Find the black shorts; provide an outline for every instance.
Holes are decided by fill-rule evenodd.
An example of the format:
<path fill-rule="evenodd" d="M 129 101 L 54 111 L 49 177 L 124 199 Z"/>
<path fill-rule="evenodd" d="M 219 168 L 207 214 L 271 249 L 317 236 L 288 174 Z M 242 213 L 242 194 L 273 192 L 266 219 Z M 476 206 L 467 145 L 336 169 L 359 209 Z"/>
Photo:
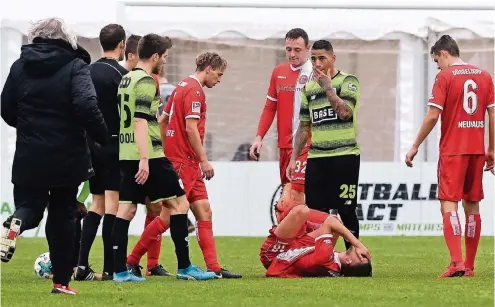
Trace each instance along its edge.
<path fill-rule="evenodd" d="M 170 161 L 166 158 L 149 159 L 149 175 L 147 180 L 144 185 L 138 184 L 135 177 L 139 167 L 139 161 L 120 161 L 120 186 L 119 203 L 145 204 L 145 198 L 149 196 L 150 202 L 155 203 L 164 200 L 176 198 L 185 195 L 184 191 L 181 187 L 179 181 L 179 177 Z"/>
<path fill-rule="evenodd" d="M 89 179 L 89 185 L 91 194 L 96 195 L 104 194 L 105 191 L 119 191 L 120 185 L 120 173 L 118 147 L 119 145 L 115 138 L 112 141 L 103 147 L 96 145 L 90 141 L 88 141 L 91 153 L 92 162 L 95 175 Z"/>
<path fill-rule="evenodd" d="M 360 169 L 360 155 L 344 155 L 344 156 L 313 158 L 307 159 L 307 164 L 305 178 L 305 192 L 306 202 L 309 208 L 327 212 L 333 209 L 343 212 L 347 210 L 355 210 L 357 205 L 359 173 Z"/>

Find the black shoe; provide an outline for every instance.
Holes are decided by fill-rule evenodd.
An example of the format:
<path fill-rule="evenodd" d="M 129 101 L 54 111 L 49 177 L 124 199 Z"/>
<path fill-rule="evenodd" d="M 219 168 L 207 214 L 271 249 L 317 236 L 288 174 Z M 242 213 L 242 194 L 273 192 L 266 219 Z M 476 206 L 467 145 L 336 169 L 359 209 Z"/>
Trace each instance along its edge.
<path fill-rule="evenodd" d="M 173 274 L 172 274 L 165 269 L 162 265 L 159 264 L 154 267 L 150 269 L 147 269 L 146 275 L 149 276 L 173 276 Z"/>
<path fill-rule="evenodd" d="M 221 268 L 219 272 L 214 272 L 215 274 L 217 279 L 223 278 L 230 279 L 237 279 L 242 278 L 242 275 L 240 274 L 233 273 L 223 268 Z M 210 270 L 208 270 L 208 272 L 213 272 Z"/>
<path fill-rule="evenodd" d="M 77 267 L 77 268 L 74 274 L 74 280 L 77 281 L 92 281 L 97 280 L 97 277 L 94 271 L 92 270 L 90 266 L 89 266 L 84 269 L 80 268 L 82 267 Z"/>
<path fill-rule="evenodd" d="M 141 269 L 142 271 L 143 267 L 139 265 L 127 264 L 127 270 L 132 274 L 135 276 L 139 277 L 143 277 L 142 274 Z"/>
<path fill-rule="evenodd" d="M 107 272 L 103 272 L 102 274 L 101 281 L 109 281 L 113 280 L 113 274 L 111 274 Z"/>

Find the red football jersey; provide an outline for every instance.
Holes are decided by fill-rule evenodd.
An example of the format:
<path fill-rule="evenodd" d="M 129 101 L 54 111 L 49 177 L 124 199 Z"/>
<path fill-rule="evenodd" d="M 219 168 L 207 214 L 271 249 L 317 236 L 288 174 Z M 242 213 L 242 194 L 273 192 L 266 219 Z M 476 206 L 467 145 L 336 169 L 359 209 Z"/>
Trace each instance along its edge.
<path fill-rule="evenodd" d="M 314 243 L 314 239 L 304 235 L 307 233 L 307 226 L 305 223 L 298 232 L 295 238 L 291 239 L 281 239 L 276 236 L 275 233 L 277 226 L 273 226 L 269 231 L 269 235 L 262 245 L 260 252 L 260 257 L 261 261 L 266 269 L 270 265 L 273 260 L 277 255 L 286 251 L 292 248 L 296 241 L 299 245 L 310 245 Z"/>
<path fill-rule="evenodd" d="M 189 142 L 186 132 L 186 119 L 190 118 L 199 119 L 198 128 L 202 145 L 204 140 L 206 116 L 206 108 L 205 95 L 200 82 L 193 74 L 179 83 L 172 93 L 166 106 L 163 112 L 169 116 L 169 121 L 165 143 L 165 147 L 164 151 L 167 158 L 174 161 L 198 164 L 199 160 Z"/>
<path fill-rule="evenodd" d="M 301 91 L 304 86 L 309 80 L 312 69 L 311 61 L 307 61 L 304 65 L 296 68 L 287 63 L 279 65 L 273 70 L 267 95 L 267 99 L 277 104 L 277 120 L 278 142 L 279 148 L 293 148 L 293 138 L 299 125 L 299 116 L 301 101 Z"/>
<path fill-rule="evenodd" d="M 441 117 L 441 126 L 440 155 L 485 154 L 484 138 L 485 116 L 486 109 L 494 106 L 494 86 L 492 78 L 489 73 L 475 66 L 467 64 L 456 64 L 438 73 L 428 104 L 430 106 L 436 107 L 442 110 Z"/>

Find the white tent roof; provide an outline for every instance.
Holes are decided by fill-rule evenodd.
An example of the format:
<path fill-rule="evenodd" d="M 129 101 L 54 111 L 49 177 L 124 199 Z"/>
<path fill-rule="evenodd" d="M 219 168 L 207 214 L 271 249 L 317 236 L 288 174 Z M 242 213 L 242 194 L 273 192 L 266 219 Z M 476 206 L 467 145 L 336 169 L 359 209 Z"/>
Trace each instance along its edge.
<path fill-rule="evenodd" d="M 102 26 L 111 22 L 121 22 L 130 32 L 141 34 L 152 32 L 174 36 L 189 36 L 201 39 L 205 39 L 220 35 L 235 34 L 253 39 L 282 38 L 288 30 L 295 27 L 304 28 L 312 39 L 327 37 L 334 38 L 357 38 L 367 40 L 392 37 L 397 34 L 405 33 L 419 37 L 427 37 L 428 30 L 470 37 L 474 36 L 494 38 L 494 11 L 481 10 L 453 11 L 448 9 L 449 5 L 454 5 L 455 1 L 450 1 L 445 10 L 433 9 L 428 10 L 342 9 L 236 8 L 214 7 L 124 7 L 124 14 L 117 16 L 116 0 L 88 0 L 77 6 L 61 6 L 59 1 L 38 1 L 24 0 L 3 3 L 1 26 L 12 28 L 22 33 L 26 33 L 32 20 L 53 16 L 63 17 L 80 36 L 91 38 L 97 37 Z M 235 5 L 237 0 L 215 1 L 223 6 L 230 2 Z M 355 8 L 358 1 L 349 0 L 344 2 Z M 275 1 L 253 1 L 264 4 Z M 383 3 L 392 1 L 381 1 L 382 7 L 386 7 Z M 478 1 L 471 1 L 469 5 L 473 5 Z M 201 1 L 214 3 L 213 1 Z"/>

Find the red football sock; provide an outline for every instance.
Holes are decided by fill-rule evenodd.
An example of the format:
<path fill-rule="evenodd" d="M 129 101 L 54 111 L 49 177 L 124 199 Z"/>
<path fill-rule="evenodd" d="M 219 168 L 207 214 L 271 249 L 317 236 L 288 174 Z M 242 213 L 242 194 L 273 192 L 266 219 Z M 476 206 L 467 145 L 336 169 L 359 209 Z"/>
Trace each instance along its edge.
<path fill-rule="evenodd" d="M 480 238 L 481 228 L 481 219 L 480 214 L 472 214 L 466 217 L 465 234 L 465 241 L 466 253 L 465 264 L 466 268 L 473 269 L 479 242 Z"/>
<path fill-rule="evenodd" d="M 451 259 L 451 263 L 456 262 L 462 262 L 462 255 L 461 238 L 462 232 L 458 215 L 456 211 L 448 211 L 443 214 L 443 231 L 445 240 L 450 253 Z"/>
<path fill-rule="evenodd" d="M 198 221 L 197 226 L 197 239 L 200 247 L 202 251 L 205 263 L 208 269 L 213 270 L 211 271 L 217 272 L 220 270 L 220 266 L 218 263 L 215 240 L 213 236 L 212 223 L 211 221 Z"/>
<path fill-rule="evenodd" d="M 150 269 L 158 265 L 159 261 L 158 261 L 160 256 L 161 248 L 162 235 L 168 229 L 169 225 L 164 225 L 163 221 L 159 218 L 156 218 L 161 222 L 156 222 L 157 231 L 158 231 L 162 232 L 156 238 L 156 240 L 152 240 L 149 245 L 148 247 L 147 258 L 147 268 Z"/>
<path fill-rule="evenodd" d="M 161 236 L 167 229 L 169 225 L 164 225 L 160 218 L 155 218 L 146 228 L 130 254 L 127 259 L 127 264 L 138 264 L 143 255 L 148 251 L 150 246 L 155 242 L 159 236 L 161 241 Z"/>
<path fill-rule="evenodd" d="M 145 228 L 157 217 L 152 215 L 151 215 L 147 214 L 145 220 L 144 228 Z"/>

